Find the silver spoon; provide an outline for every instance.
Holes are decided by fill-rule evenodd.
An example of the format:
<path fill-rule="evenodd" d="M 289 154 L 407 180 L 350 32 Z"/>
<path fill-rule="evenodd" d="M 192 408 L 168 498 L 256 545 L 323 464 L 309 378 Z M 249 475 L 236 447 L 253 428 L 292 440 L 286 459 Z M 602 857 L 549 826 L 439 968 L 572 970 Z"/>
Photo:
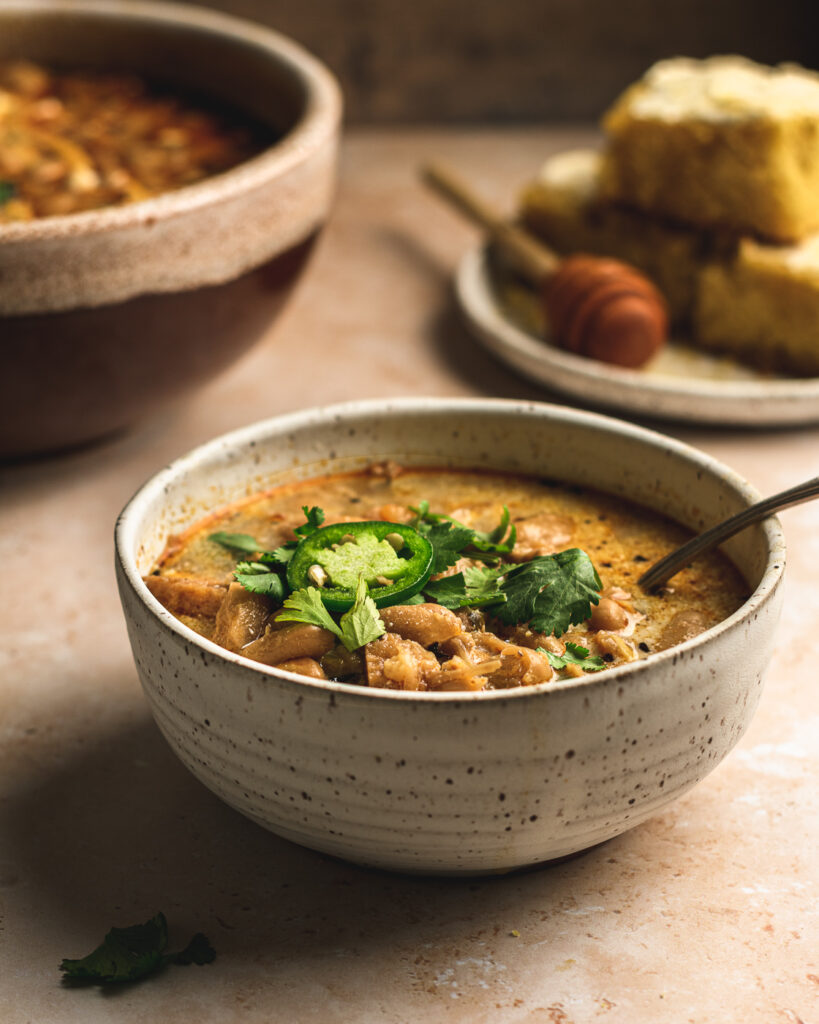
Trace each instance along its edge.
<path fill-rule="evenodd" d="M 764 519 L 776 512 L 808 501 L 819 496 L 819 476 L 759 502 L 732 516 L 695 537 L 654 564 L 636 582 L 645 591 L 655 590 L 691 562 L 697 556 L 711 549 L 748 526 Z"/>

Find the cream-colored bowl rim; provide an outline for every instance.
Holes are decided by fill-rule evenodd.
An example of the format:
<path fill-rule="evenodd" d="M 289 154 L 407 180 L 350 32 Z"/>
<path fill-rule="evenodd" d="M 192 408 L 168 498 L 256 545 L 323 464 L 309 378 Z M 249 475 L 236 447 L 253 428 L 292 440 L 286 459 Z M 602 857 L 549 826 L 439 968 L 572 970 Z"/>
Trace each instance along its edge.
<path fill-rule="evenodd" d="M 372 689 L 354 684 L 317 680 L 256 663 L 216 645 L 180 622 L 150 593 L 139 572 L 134 555 L 144 512 L 173 482 L 197 466 L 215 459 L 226 452 L 258 444 L 270 436 L 293 435 L 306 428 L 362 417 L 383 418 L 392 414 L 417 413 L 490 414 L 495 412 L 597 428 L 608 433 L 664 448 L 728 484 L 749 505 L 761 499 L 759 493 L 737 473 L 707 454 L 662 434 L 596 413 L 574 410 L 552 404 L 501 399 L 441 398 L 400 398 L 356 401 L 279 416 L 223 434 L 185 454 L 151 477 L 133 496 L 119 516 L 115 530 L 115 555 L 132 590 L 164 627 L 189 643 L 257 677 L 261 674 L 289 687 L 305 686 L 365 701 L 398 700 L 441 702 L 459 704 L 492 701 L 544 699 L 549 693 L 583 690 L 633 679 L 678 659 L 681 654 L 707 645 L 709 641 L 753 616 L 779 586 L 785 569 L 785 544 L 781 525 L 775 516 L 761 524 L 768 545 L 768 557 L 761 580 L 746 602 L 732 615 L 691 640 L 641 660 L 582 677 L 505 690 L 435 693 Z"/>
<path fill-rule="evenodd" d="M 260 154 L 227 171 L 181 189 L 120 207 L 105 207 L 64 216 L 43 217 L 30 221 L 0 225 L 0 243 L 27 240 L 40 240 L 102 234 L 130 225 L 155 224 L 201 209 L 211 203 L 252 190 L 287 173 L 336 134 L 341 115 L 341 96 L 337 83 L 327 68 L 300 45 L 272 29 L 197 6 L 141 0 L 4 0 L 0 5 L 0 25 L 3 13 L 59 13 L 97 16 L 115 22 L 129 21 L 194 29 L 257 48 L 288 68 L 302 82 L 306 93 L 305 109 L 299 120 L 280 140 Z"/>

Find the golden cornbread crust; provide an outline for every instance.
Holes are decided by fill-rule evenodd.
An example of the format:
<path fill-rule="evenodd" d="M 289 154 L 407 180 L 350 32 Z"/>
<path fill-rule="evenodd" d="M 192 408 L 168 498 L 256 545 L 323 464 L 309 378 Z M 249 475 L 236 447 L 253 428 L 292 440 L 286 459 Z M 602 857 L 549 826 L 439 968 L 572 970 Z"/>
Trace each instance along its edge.
<path fill-rule="evenodd" d="M 660 62 L 622 95 L 602 120 L 609 142 L 601 172 L 601 194 L 647 212 L 708 228 L 721 228 L 782 242 L 797 241 L 819 229 L 819 75 L 791 66 L 770 69 L 733 56 L 699 61 L 680 59 Z"/>
<path fill-rule="evenodd" d="M 742 240 L 735 260 L 704 267 L 700 276 L 694 315 L 694 329 L 697 342 L 701 347 L 727 354 L 765 370 L 774 370 L 801 375 L 819 376 L 819 234 L 797 247 L 775 247 L 759 245 L 750 240 Z"/>
<path fill-rule="evenodd" d="M 553 157 L 544 167 L 539 178 L 525 187 L 519 198 L 519 217 L 527 228 L 561 254 L 584 252 L 621 259 L 637 267 L 655 283 L 667 300 L 672 320 L 679 326 L 686 326 L 695 301 L 696 279 L 701 262 L 712 247 L 712 241 L 702 232 L 650 218 L 635 210 L 601 200 L 599 194 L 600 154 L 593 150 L 576 150 Z"/>
<path fill-rule="evenodd" d="M 819 233 L 796 246 L 769 245 L 716 232 L 679 226 L 606 201 L 599 196 L 600 153 L 581 149 L 553 157 L 545 164 L 536 180 L 524 188 L 519 201 L 519 218 L 535 234 L 560 253 L 585 251 L 629 261 L 651 277 L 665 294 L 676 321 L 696 346 L 720 354 L 727 354 L 763 370 L 819 377 Z"/>

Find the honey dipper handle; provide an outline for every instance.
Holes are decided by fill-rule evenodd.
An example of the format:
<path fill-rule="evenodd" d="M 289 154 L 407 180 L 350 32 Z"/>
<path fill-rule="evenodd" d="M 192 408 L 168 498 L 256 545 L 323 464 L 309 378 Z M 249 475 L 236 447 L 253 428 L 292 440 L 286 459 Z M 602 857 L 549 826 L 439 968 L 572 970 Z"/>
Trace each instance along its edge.
<path fill-rule="evenodd" d="M 493 207 L 480 197 L 453 171 L 439 164 L 429 164 L 421 169 L 421 177 L 424 182 L 474 223 L 486 230 L 514 262 L 517 269 L 537 284 L 553 276 L 560 264 L 560 260 L 553 252 L 516 226 L 507 222 Z"/>

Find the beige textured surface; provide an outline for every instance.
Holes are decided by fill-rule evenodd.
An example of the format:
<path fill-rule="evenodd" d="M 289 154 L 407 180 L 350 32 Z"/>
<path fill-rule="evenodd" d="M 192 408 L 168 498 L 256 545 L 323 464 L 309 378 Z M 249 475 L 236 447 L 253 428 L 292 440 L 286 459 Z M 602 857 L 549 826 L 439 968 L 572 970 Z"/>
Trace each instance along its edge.
<path fill-rule="evenodd" d="M 414 184 L 413 163 L 422 156 L 447 156 L 496 197 L 510 196 L 550 151 L 589 141 L 582 132 L 354 134 L 347 142 L 337 213 L 301 290 L 270 340 L 176 413 L 84 453 L 0 469 L 0 558 L 4 567 L 0 612 L 0 1019 L 5 1024 L 96 1024 L 100 1022 L 400 1022 L 417 1020 L 543 1024 L 734 1021 L 794 1024 L 816 1021 L 819 996 L 817 905 L 817 662 L 819 504 L 783 514 L 790 550 L 785 614 L 759 712 L 742 743 L 710 777 L 657 819 L 571 862 L 503 879 L 455 881 L 406 878 L 358 869 L 286 844 L 221 805 L 177 764 L 152 723 L 137 683 L 114 587 L 111 534 L 115 515 L 136 487 L 166 460 L 225 429 L 306 405 L 380 394 L 538 394 L 476 349 L 451 312 L 447 276 L 472 235 Z M 142 921 L 162 908 L 177 943 L 202 928 L 220 954 L 212 967 L 172 968 L 159 979 L 109 995 L 60 987 L 57 961 L 86 953 L 110 925 Z M 765 493 L 819 472 L 817 431 L 730 433 L 687 429 L 674 432 L 733 465 Z"/>

